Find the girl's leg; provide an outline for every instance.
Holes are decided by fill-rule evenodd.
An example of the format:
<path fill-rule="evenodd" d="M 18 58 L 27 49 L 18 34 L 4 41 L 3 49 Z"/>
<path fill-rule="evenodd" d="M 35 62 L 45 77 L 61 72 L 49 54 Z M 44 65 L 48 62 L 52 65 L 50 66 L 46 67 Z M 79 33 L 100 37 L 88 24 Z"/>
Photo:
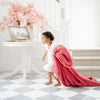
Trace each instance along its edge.
<path fill-rule="evenodd" d="M 61 86 L 60 80 L 53 75 L 57 82 L 58 83 L 53 86 Z"/>
<path fill-rule="evenodd" d="M 46 84 L 45 82 L 45 85 L 49 85 L 52 84 L 52 75 L 53 73 L 52 72 L 48 72 L 48 76 L 49 80 Z"/>

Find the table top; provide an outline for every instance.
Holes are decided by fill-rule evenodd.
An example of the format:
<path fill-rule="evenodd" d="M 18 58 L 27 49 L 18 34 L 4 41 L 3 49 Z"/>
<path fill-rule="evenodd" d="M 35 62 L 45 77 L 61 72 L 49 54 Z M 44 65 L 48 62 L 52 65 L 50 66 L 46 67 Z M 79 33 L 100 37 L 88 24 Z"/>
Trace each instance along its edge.
<path fill-rule="evenodd" d="M 1 41 L 0 46 L 11 47 L 11 46 L 14 47 L 22 47 L 35 46 L 42 45 L 42 43 L 40 42 L 33 42 L 29 41 L 31 42 L 2 42 Z"/>

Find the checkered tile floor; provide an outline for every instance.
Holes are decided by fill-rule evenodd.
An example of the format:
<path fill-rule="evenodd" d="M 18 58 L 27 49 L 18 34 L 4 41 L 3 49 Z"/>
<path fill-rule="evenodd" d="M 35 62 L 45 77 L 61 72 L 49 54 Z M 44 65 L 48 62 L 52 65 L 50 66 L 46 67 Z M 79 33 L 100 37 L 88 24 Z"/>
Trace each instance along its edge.
<path fill-rule="evenodd" d="M 53 79 L 53 84 L 49 86 L 44 85 L 44 83 L 48 81 L 47 77 L 41 77 L 33 72 L 27 75 L 27 79 L 25 80 L 26 81 L 22 80 L 22 74 L 18 73 L 15 75 L 2 79 L 0 79 L 0 100 L 100 100 L 100 87 L 75 87 L 69 86 L 71 87 L 66 87 L 62 86 L 56 87 L 52 86 L 57 82 Z M 100 77 L 99 79 L 97 78 L 98 81 L 100 81 Z"/>

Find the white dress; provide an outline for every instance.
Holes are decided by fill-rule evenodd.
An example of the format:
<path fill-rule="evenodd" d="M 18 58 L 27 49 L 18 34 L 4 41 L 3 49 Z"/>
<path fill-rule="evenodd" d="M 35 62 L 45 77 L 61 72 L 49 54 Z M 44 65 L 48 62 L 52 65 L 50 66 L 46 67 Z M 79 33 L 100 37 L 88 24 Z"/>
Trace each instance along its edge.
<path fill-rule="evenodd" d="M 44 70 L 46 70 L 48 72 L 53 72 L 53 52 L 54 48 L 58 47 L 59 45 L 53 42 L 52 41 L 51 47 L 50 45 L 49 49 L 47 44 L 44 45 L 47 51 L 48 59 L 48 63 L 47 64 L 43 66 Z"/>

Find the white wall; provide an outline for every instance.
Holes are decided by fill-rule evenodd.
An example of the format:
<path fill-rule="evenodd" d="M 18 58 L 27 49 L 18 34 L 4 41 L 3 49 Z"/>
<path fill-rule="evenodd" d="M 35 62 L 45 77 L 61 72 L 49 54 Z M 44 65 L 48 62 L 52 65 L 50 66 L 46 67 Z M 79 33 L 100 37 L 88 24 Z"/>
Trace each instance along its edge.
<path fill-rule="evenodd" d="M 100 38 L 99 40 L 100 34 L 100 27 L 99 29 L 100 23 L 100 0 L 71 0 L 71 38 L 72 38 L 70 46 L 74 48 L 80 47 L 84 48 L 85 46 L 85 48 L 90 47 L 95 47 L 99 46 L 100 48 Z"/>
<path fill-rule="evenodd" d="M 96 46 L 100 47 L 100 0 L 96 0 L 95 5 L 95 25 L 96 33 L 95 31 L 96 37 Z"/>

